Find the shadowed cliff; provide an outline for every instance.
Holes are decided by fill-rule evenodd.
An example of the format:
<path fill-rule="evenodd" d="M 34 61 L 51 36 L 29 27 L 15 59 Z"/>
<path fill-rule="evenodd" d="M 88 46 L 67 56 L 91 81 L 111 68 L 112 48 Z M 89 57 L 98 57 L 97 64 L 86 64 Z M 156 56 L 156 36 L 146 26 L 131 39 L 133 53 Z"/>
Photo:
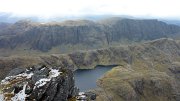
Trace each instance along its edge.
<path fill-rule="evenodd" d="M 78 47 L 80 49 L 85 49 L 87 48 L 92 49 L 96 49 L 102 47 L 106 47 L 115 43 L 128 42 L 139 42 L 145 40 L 151 40 L 166 37 L 172 36 L 180 32 L 180 27 L 175 25 L 169 25 L 163 22 L 156 20 L 140 20 L 130 19 L 114 18 L 111 18 L 95 22 L 87 20 L 83 20 L 71 21 L 71 20 L 63 22 L 40 23 L 39 23 L 28 21 L 21 21 L 14 23 L 16 24 L 4 25 L 4 27 L 0 28 L 3 31 L 0 31 L 0 49 L 6 49 L 4 50 L 10 49 L 11 51 L 19 49 L 32 51 L 33 50 L 39 50 L 45 52 L 49 51 L 54 48 L 59 46 L 59 47 L 63 46 L 67 48 L 69 45 L 72 46 Z M 67 51 L 70 49 L 64 50 L 61 49 L 63 48 L 60 48 L 59 51 Z"/>

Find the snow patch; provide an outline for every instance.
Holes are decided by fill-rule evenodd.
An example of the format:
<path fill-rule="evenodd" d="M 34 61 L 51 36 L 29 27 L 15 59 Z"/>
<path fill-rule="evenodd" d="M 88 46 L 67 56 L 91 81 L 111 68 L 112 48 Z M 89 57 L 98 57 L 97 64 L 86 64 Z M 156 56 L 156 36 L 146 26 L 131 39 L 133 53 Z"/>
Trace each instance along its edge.
<path fill-rule="evenodd" d="M 50 82 L 52 78 L 58 77 L 62 72 L 58 72 L 60 71 L 57 69 L 52 69 L 51 67 L 49 74 L 50 75 L 46 78 L 43 78 L 39 80 L 35 83 L 34 89 L 37 88 L 39 88 L 47 84 L 47 82 Z M 27 73 L 23 73 L 13 76 L 9 76 L 5 78 L 5 79 L 1 81 L 1 84 L 9 84 L 11 80 L 15 79 L 19 79 L 24 78 L 29 79 L 35 74 L 32 72 L 28 74 Z M 27 94 L 25 94 L 25 91 L 27 84 L 24 84 L 23 88 L 19 93 L 15 94 L 15 96 L 10 99 L 13 101 L 25 101 L 25 100 L 27 96 Z M 0 101 L 1 101 L 2 98 L 3 100 L 3 95 L 1 96 L 0 94 Z M 45 68 L 42 68 L 43 71 Z M 27 69 L 26 71 L 28 71 Z"/>
<path fill-rule="evenodd" d="M 4 97 L 1 93 L 0 96 L 0 101 L 4 101 Z"/>
<path fill-rule="evenodd" d="M 50 73 L 49 78 L 58 77 L 56 76 L 61 75 L 59 74 L 63 72 L 59 72 L 59 70 L 55 69 L 51 69 L 51 72 L 50 70 L 49 75 Z"/>
<path fill-rule="evenodd" d="M 41 79 L 35 83 L 35 85 L 34 90 L 36 87 L 39 88 L 43 86 L 48 82 L 51 81 L 52 78 L 59 76 L 62 72 L 58 72 L 60 71 L 57 69 L 52 69 L 52 67 L 50 73 L 49 71 L 49 76 L 50 77 Z"/>
<path fill-rule="evenodd" d="M 76 101 L 85 101 L 87 100 L 87 97 L 85 93 L 83 92 L 79 92 L 78 96 L 76 96 L 76 100 L 77 99 Z"/>
<path fill-rule="evenodd" d="M 49 77 L 47 78 L 43 78 L 39 80 L 35 83 L 35 85 L 34 90 L 36 87 L 39 88 L 43 86 L 53 78 L 58 76 L 63 72 L 59 72 L 59 70 L 55 69 L 51 69 L 51 71 L 49 73 Z"/>
<path fill-rule="evenodd" d="M 9 76 L 5 78 L 5 79 L 1 81 L 1 84 L 8 84 L 9 82 L 10 81 L 17 78 L 23 78 L 21 77 L 25 78 L 24 77 L 28 79 L 32 77 L 33 73 L 28 74 L 26 73 L 21 73 L 23 74 L 19 74 L 14 76 Z"/>
<path fill-rule="evenodd" d="M 23 88 L 23 90 L 22 90 L 13 97 L 10 99 L 13 101 L 25 101 L 27 95 L 25 93 L 26 85 L 24 85 Z"/>
<path fill-rule="evenodd" d="M 84 95 L 85 93 L 83 92 L 79 92 L 78 96 L 79 95 Z"/>
<path fill-rule="evenodd" d="M 46 68 L 44 67 L 39 70 L 44 70 Z"/>
<path fill-rule="evenodd" d="M 35 87 L 39 88 L 40 87 L 44 86 L 45 84 L 51 80 L 52 79 L 48 79 L 44 78 L 42 79 L 41 79 L 35 83 Z"/>

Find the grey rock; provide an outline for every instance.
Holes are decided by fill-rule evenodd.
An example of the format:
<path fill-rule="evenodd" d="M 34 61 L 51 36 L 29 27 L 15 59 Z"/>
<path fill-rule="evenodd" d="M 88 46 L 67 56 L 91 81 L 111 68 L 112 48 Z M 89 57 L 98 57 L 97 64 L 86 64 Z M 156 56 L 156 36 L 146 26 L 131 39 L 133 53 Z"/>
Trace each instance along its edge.
<path fill-rule="evenodd" d="M 88 96 L 89 100 L 96 100 L 96 94 L 92 92 L 86 92 L 84 93 Z"/>
<path fill-rule="evenodd" d="M 6 85 L 6 83 L 2 86 L 6 89 L 3 90 L 3 94 L 5 93 L 10 94 L 14 93 L 15 95 L 19 93 L 20 91 L 24 90 L 25 92 L 28 96 L 25 97 L 26 101 L 66 101 L 71 98 L 76 96 L 77 95 L 79 91 L 75 86 L 74 80 L 73 78 L 74 75 L 72 71 L 71 70 L 58 67 L 54 67 L 38 66 L 34 66 L 27 69 L 23 72 L 18 73 L 20 74 L 27 73 L 27 71 L 30 71 L 30 73 L 25 75 L 29 75 L 33 73 L 33 75 L 29 78 L 28 78 L 25 76 L 20 77 L 16 75 L 12 76 L 14 77 L 9 77 L 8 82 Z M 9 85 L 9 83 L 11 83 L 10 86 Z M 57 72 L 52 72 L 55 71 Z M 7 85 L 8 85 L 8 87 L 6 86 Z M 24 88 L 25 85 L 25 90 Z"/>
<path fill-rule="evenodd" d="M 169 35 L 174 35 L 180 32 L 180 27 L 175 25 L 170 25 L 160 21 L 156 20 L 143 20 L 127 19 L 115 18 L 111 18 L 106 20 L 99 23 L 85 20 L 73 21 L 67 21 L 63 23 L 47 24 L 41 24 L 29 21 L 20 21 L 6 28 L 1 28 L 5 30 L 0 31 L 0 35 L 4 36 L 6 37 L 4 37 L 0 38 L 0 48 L 12 48 L 12 49 L 18 46 L 18 45 L 22 45 L 22 43 L 27 45 L 29 49 L 34 49 L 46 52 L 47 51 L 48 51 L 54 47 L 61 45 L 71 45 L 82 44 L 89 47 L 94 48 L 92 47 L 97 47 L 97 45 L 102 45 L 106 44 L 108 45 L 114 42 L 118 42 L 126 40 L 130 41 L 134 41 L 151 40 L 171 36 Z M 10 35 L 8 37 L 8 38 L 5 36 Z"/>
<path fill-rule="evenodd" d="M 12 70 L 11 70 L 7 76 L 12 76 L 17 75 L 24 72 L 26 70 L 23 68 L 16 68 Z"/>

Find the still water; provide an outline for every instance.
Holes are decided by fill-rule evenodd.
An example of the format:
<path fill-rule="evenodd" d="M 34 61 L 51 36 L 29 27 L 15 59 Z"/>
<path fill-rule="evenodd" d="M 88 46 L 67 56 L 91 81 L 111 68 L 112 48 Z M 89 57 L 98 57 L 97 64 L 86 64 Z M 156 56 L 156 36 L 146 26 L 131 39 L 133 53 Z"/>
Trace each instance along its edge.
<path fill-rule="evenodd" d="M 103 76 L 103 74 L 104 74 L 108 71 L 112 69 L 114 66 L 98 66 L 94 69 L 80 69 L 75 71 L 75 82 L 76 88 L 77 86 L 80 90 L 81 91 L 87 91 L 91 89 L 93 89 L 97 87 L 96 82 L 97 80 Z"/>

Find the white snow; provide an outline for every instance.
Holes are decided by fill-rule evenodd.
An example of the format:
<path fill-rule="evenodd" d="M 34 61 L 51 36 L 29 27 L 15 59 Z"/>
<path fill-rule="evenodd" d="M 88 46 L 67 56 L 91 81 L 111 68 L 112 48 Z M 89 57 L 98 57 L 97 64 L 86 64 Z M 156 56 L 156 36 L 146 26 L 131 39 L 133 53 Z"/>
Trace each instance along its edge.
<path fill-rule="evenodd" d="M 78 96 L 79 95 L 84 95 L 85 93 L 83 92 L 79 92 Z"/>
<path fill-rule="evenodd" d="M 48 79 L 44 78 L 42 79 L 41 79 L 35 83 L 35 87 L 39 88 L 40 87 L 44 86 L 45 84 L 51 80 L 52 79 Z"/>
<path fill-rule="evenodd" d="M 42 68 L 39 70 L 44 70 L 45 68 L 46 67 Z"/>
<path fill-rule="evenodd" d="M 32 77 L 33 75 L 33 73 L 29 73 L 31 74 L 26 74 L 26 75 L 28 79 Z"/>
<path fill-rule="evenodd" d="M 50 74 L 49 77 L 49 78 L 58 77 L 56 76 L 61 75 L 59 74 L 63 72 L 59 72 L 59 70 L 55 69 L 51 69 L 50 73 L 48 74 Z"/>
<path fill-rule="evenodd" d="M 27 95 L 25 94 L 26 84 L 23 86 L 23 90 L 22 90 L 13 97 L 10 99 L 13 101 L 25 101 L 25 99 Z"/>
<path fill-rule="evenodd" d="M 14 76 L 9 76 L 5 78 L 5 79 L 1 81 L 1 84 L 8 84 L 10 80 L 18 78 L 22 78 L 23 77 L 28 78 L 28 79 L 32 77 L 33 73 L 28 74 L 26 73 L 21 73 L 23 74 L 19 74 Z"/>
<path fill-rule="evenodd" d="M 4 98 L 2 94 L 0 94 L 0 101 L 4 101 Z"/>
<path fill-rule="evenodd" d="M 38 88 L 43 86 L 53 78 L 56 77 L 62 73 L 63 72 L 59 72 L 59 70 L 55 69 L 51 69 L 51 71 L 49 73 L 49 77 L 47 78 L 43 78 L 38 81 L 35 83 L 35 87 L 34 88 L 38 87 L 36 88 Z"/>
<path fill-rule="evenodd" d="M 21 74 L 20 74 L 13 76 L 6 77 L 5 79 L 1 81 L 1 84 L 9 84 L 9 81 L 14 80 L 12 79 L 23 78 L 31 78 L 33 74 L 34 73 L 26 74 L 28 73 L 23 73 Z M 22 90 L 13 97 L 10 99 L 13 101 L 25 101 L 26 94 L 25 93 L 26 83 L 23 87 L 23 90 Z M 0 101 L 3 100 L 3 95 L 0 95 Z"/>
<path fill-rule="evenodd" d="M 58 76 L 63 72 L 59 72 L 59 70 L 57 69 L 51 69 L 53 68 L 49 69 L 52 71 L 49 72 L 49 76 L 47 78 L 43 78 L 39 80 L 35 83 L 34 89 L 37 87 L 38 88 L 43 86 L 53 78 Z M 21 73 L 23 74 L 20 74 L 13 76 L 6 77 L 5 79 L 1 81 L 1 84 L 8 84 L 9 82 L 10 81 L 14 79 L 21 78 L 26 78 L 28 79 L 32 77 L 33 75 L 33 73 L 28 73 L 30 74 L 25 73 Z M 25 99 L 27 95 L 25 93 L 26 85 L 27 85 L 26 83 L 23 87 L 23 90 L 22 90 L 13 97 L 10 99 L 13 101 L 25 101 Z M 0 101 L 2 97 L 4 97 L 0 95 Z"/>
<path fill-rule="evenodd" d="M 75 101 L 86 101 L 87 99 L 87 97 L 84 92 L 79 92 L 78 96 L 76 98 L 77 100 Z"/>

